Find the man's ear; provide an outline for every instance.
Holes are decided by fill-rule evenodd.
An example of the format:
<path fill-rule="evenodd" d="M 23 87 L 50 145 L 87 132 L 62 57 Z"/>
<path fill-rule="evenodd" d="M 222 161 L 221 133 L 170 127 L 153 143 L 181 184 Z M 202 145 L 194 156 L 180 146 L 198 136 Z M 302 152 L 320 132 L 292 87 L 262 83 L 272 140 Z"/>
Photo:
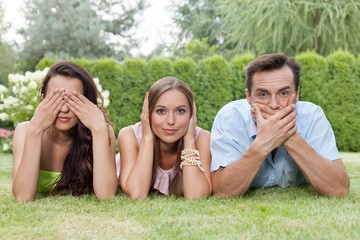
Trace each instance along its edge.
<path fill-rule="evenodd" d="M 299 100 L 300 90 L 300 86 L 298 86 L 298 88 L 296 92 L 296 96 L 295 100 L 294 104 L 295 103 Z"/>
<path fill-rule="evenodd" d="M 246 98 L 249 104 L 251 105 L 251 96 L 249 90 L 246 88 L 245 90 Z"/>

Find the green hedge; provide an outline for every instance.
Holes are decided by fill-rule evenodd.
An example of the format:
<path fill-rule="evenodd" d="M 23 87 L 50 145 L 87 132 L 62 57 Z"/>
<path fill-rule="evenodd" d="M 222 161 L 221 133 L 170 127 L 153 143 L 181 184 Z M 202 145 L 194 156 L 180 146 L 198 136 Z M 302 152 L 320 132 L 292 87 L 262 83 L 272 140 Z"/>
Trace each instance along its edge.
<path fill-rule="evenodd" d="M 296 60 L 301 63 L 302 69 L 301 73 L 300 88 L 300 99 L 304 101 L 310 101 L 321 106 L 325 103 L 324 95 L 326 95 L 328 90 L 327 84 L 328 72 L 328 63 L 324 57 L 320 56 L 315 53 L 304 53 L 296 56 Z"/>
<path fill-rule="evenodd" d="M 360 87 L 359 80 L 356 73 L 357 60 L 352 54 L 340 51 L 338 51 L 328 56 L 329 71 L 328 80 L 328 90 L 326 98 L 326 102 L 323 106 L 328 117 L 333 126 L 337 139 L 337 143 L 340 149 L 344 151 L 359 151 L 360 147 L 360 139 L 359 135 L 360 131 L 360 107 L 358 103 L 360 102 Z"/>
<path fill-rule="evenodd" d="M 233 57 L 230 62 L 232 78 L 233 98 L 234 99 L 239 99 L 246 98 L 245 89 L 246 87 L 245 72 L 244 68 L 246 67 L 248 63 L 255 59 L 255 55 L 251 53 L 246 54 Z"/>
<path fill-rule="evenodd" d="M 141 108 L 145 93 L 156 79 L 166 76 L 174 76 L 188 83 L 195 93 L 198 113 L 198 125 L 206 129 L 211 130 L 213 119 L 220 108 L 229 101 L 245 97 L 244 67 L 255 58 L 255 54 L 249 54 L 239 55 L 227 62 L 222 56 L 214 55 L 197 62 L 189 58 L 180 59 L 173 61 L 166 58 L 154 58 L 147 61 L 143 59 L 128 59 L 120 63 L 112 59 L 91 60 L 81 59 L 71 59 L 89 70 L 94 77 L 98 77 L 104 89 L 110 90 L 110 104 L 109 109 L 116 133 L 123 127 L 134 123 L 140 120 Z M 339 149 L 343 151 L 360 151 L 360 108 L 358 104 L 360 100 L 360 58 L 344 51 L 338 51 L 326 57 L 321 56 L 311 52 L 300 54 L 294 57 L 302 64 L 300 100 L 309 101 L 322 106 L 334 129 Z M 54 63 L 56 59 L 43 59 L 36 68 L 41 69 Z"/>
<path fill-rule="evenodd" d="M 223 57 L 215 55 L 210 57 L 206 58 L 199 62 L 198 67 L 198 72 L 199 74 L 197 83 L 198 87 L 196 102 L 197 100 L 197 118 L 200 126 L 209 130 L 211 129 L 213 120 L 216 114 L 221 107 L 233 99 L 232 92 L 232 85 L 230 71 L 230 67 Z"/>

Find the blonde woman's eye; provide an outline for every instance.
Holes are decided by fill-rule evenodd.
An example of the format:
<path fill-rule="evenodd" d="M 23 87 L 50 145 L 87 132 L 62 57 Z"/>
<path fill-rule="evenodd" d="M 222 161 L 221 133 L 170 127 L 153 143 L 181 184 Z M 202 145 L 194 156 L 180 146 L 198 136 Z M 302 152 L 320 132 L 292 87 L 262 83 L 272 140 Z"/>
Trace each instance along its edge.
<path fill-rule="evenodd" d="M 178 113 L 182 114 L 186 112 L 186 110 L 184 109 L 178 109 Z"/>
<path fill-rule="evenodd" d="M 156 113 L 160 114 L 164 114 L 165 112 L 165 110 L 163 109 L 158 109 L 157 108 Z"/>

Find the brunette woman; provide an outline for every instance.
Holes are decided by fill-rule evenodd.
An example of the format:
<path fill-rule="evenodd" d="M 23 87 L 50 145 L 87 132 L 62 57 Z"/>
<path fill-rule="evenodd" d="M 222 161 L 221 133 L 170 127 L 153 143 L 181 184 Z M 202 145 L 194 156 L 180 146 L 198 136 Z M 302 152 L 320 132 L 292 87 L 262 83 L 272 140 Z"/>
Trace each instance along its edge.
<path fill-rule="evenodd" d="M 115 137 L 106 110 L 101 104 L 102 99 L 91 76 L 85 69 L 74 63 L 66 61 L 61 61 L 52 66 L 45 77 L 40 91 L 42 99 L 30 121 L 20 123 L 16 128 L 13 140 L 13 193 L 17 201 L 32 201 L 38 192 L 50 193 L 56 195 L 62 195 L 71 194 L 75 196 L 94 193 L 98 199 L 113 197 L 117 191 L 117 183 L 114 159 L 115 145 Z"/>

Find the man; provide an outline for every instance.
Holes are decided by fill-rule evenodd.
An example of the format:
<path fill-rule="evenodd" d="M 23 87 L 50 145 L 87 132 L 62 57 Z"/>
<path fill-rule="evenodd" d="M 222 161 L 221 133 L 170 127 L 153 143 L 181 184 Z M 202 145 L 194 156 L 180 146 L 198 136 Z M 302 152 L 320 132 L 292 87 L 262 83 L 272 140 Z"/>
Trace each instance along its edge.
<path fill-rule="evenodd" d="M 246 68 L 246 99 L 230 102 L 219 111 L 215 119 L 211 133 L 212 173 L 213 191 L 215 195 L 226 196 L 236 196 L 245 194 L 249 188 L 262 188 L 276 186 L 285 188 L 291 185 L 311 184 L 319 194 L 332 196 L 345 195 L 349 194 L 349 178 L 345 167 L 337 149 L 334 134 L 330 124 L 320 107 L 308 102 L 298 101 L 299 95 L 300 66 L 294 59 L 283 54 L 266 54 L 252 61 Z"/>

